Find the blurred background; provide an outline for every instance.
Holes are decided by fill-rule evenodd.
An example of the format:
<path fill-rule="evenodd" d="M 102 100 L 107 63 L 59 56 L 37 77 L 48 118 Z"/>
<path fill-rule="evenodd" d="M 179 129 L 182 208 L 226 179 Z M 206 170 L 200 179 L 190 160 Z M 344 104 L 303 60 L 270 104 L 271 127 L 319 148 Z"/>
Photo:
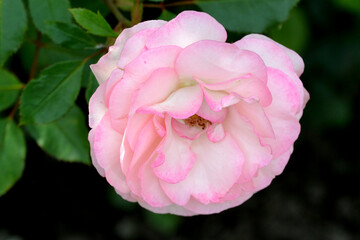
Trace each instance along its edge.
<path fill-rule="evenodd" d="M 305 59 L 305 72 L 301 78 L 311 97 L 301 120 L 302 131 L 295 145 L 295 150 L 284 172 L 274 180 L 269 187 L 257 193 L 241 206 L 211 216 L 180 217 L 169 215 L 158 215 L 151 213 L 135 204 L 123 201 L 93 167 L 75 163 L 58 162 L 42 151 L 33 140 L 27 138 L 28 146 L 26 164 L 24 175 L 9 192 L 0 198 L 0 240 L 41 239 L 62 239 L 66 240 L 107 239 L 320 239 L 341 240 L 360 239 L 360 197 L 359 178 L 360 174 L 359 143 L 357 138 L 360 133 L 359 129 L 360 39 L 360 0 L 302 0 L 291 12 L 287 21 L 267 28 L 265 34 L 295 50 Z M 21 75 L 21 71 L 28 72 L 34 48 L 31 44 L 25 42 L 16 56 L 12 59 Z M 144 8 L 144 20 L 158 17 L 161 12 L 151 8 Z M 78 0 L 71 1 L 72 7 L 83 6 L 88 7 L 93 4 Z M 93 8 L 98 8 L 106 16 L 108 12 L 103 4 L 94 4 Z M 236 41 L 241 35 L 230 33 L 229 42 Z M 62 58 L 48 52 L 42 61 L 46 62 L 48 58 Z M 86 111 L 86 102 L 79 100 L 78 104 Z M 106 20 L 117 21 L 109 14 Z M 188 9 L 194 7 L 190 5 L 183 8 Z"/>

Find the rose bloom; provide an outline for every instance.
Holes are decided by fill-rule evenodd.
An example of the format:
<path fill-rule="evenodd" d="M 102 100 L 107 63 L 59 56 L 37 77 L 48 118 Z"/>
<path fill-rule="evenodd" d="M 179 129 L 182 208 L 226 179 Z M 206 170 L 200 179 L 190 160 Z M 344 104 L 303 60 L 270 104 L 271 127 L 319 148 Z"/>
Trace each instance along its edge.
<path fill-rule="evenodd" d="M 256 192 L 268 186 L 274 177 L 282 172 L 293 150 L 293 145 L 300 132 L 299 120 L 309 96 L 299 78 L 303 71 L 304 64 L 300 56 L 291 50 L 262 35 L 251 34 L 232 44 L 226 42 L 227 34 L 223 26 L 205 12 L 185 11 L 169 22 L 160 20 L 143 22 L 122 31 L 115 43 L 103 57 L 91 68 L 100 85 L 89 102 L 89 122 L 91 129 L 89 136 L 93 164 L 98 170 L 125 200 L 137 202 L 145 208 L 157 213 L 171 213 L 185 216 L 216 213 L 243 203 Z"/>

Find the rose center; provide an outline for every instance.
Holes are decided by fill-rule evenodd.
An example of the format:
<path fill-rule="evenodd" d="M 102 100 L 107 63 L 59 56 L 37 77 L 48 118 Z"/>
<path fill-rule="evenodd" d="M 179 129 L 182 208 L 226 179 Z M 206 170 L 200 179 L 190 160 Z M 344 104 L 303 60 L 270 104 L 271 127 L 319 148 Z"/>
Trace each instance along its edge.
<path fill-rule="evenodd" d="M 208 125 L 212 125 L 212 122 L 199 116 L 195 114 L 186 119 L 184 119 L 185 124 L 190 125 L 188 126 L 194 127 L 194 126 L 202 128 L 204 130 Z"/>

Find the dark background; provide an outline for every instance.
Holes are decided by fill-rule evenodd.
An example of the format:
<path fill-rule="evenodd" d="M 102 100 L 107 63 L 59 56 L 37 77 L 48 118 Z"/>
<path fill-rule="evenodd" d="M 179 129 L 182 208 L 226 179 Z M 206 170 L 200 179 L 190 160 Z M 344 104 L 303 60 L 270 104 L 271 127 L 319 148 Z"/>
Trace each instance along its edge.
<path fill-rule="evenodd" d="M 295 150 L 283 174 L 277 177 L 269 187 L 257 193 L 241 206 L 211 216 L 180 217 L 169 215 L 158 215 L 150 213 L 137 205 L 125 202 L 110 188 L 105 179 L 98 175 L 95 168 L 79 164 L 59 162 L 46 155 L 32 140 L 28 138 L 28 150 L 24 175 L 10 191 L 0 198 L 0 240 L 11 239 L 58 239 L 71 240 L 94 239 L 331 239 L 337 240 L 360 239 L 360 197 L 359 178 L 360 174 L 359 143 L 359 108 L 360 96 L 359 92 L 360 74 L 360 8 L 348 7 L 339 0 L 302 0 L 295 12 L 301 15 L 301 22 L 282 26 L 290 31 L 303 31 L 301 41 L 297 43 L 296 38 L 289 42 L 289 36 L 284 41 L 289 47 L 293 47 L 303 56 L 306 66 L 304 74 L 301 78 L 311 97 L 301 121 L 302 132 L 295 145 Z M 276 27 L 266 33 L 281 41 L 281 36 Z"/>

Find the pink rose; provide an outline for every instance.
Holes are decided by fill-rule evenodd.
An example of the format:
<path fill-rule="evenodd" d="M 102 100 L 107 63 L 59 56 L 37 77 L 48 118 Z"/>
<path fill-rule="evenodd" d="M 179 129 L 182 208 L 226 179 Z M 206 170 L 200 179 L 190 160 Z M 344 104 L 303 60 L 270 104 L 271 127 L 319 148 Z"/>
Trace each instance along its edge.
<path fill-rule="evenodd" d="M 215 213 L 241 204 L 258 191 L 268 186 L 274 177 L 282 172 L 293 150 L 293 145 L 300 132 L 299 120 L 309 96 L 299 78 L 304 68 L 304 63 L 298 54 L 262 35 L 251 34 L 232 44 L 225 43 L 227 35 L 223 26 L 205 12 L 185 11 L 170 21 L 146 21 L 124 30 L 106 54 L 91 68 L 100 85 L 89 102 L 89 120 L 91 129 L 89 136 L 93 164 L 98 170 L 124 199 L 137 202 L 144 207 L 156 213 L 171 213 L 181 215 L 190 215 Z"/>

